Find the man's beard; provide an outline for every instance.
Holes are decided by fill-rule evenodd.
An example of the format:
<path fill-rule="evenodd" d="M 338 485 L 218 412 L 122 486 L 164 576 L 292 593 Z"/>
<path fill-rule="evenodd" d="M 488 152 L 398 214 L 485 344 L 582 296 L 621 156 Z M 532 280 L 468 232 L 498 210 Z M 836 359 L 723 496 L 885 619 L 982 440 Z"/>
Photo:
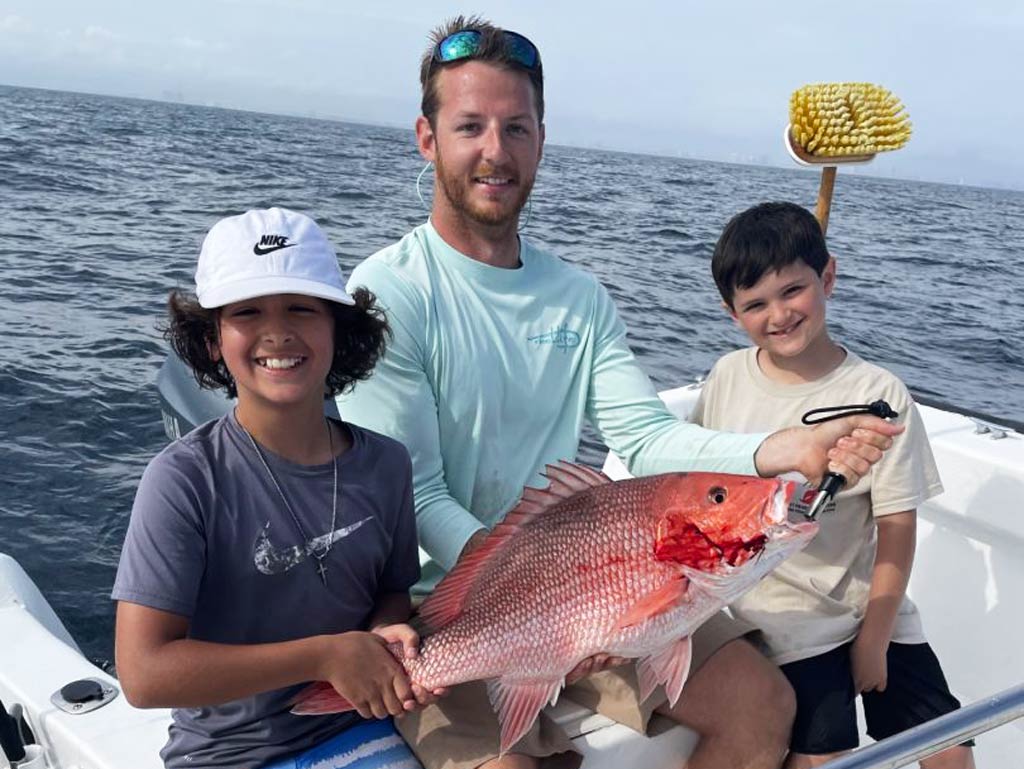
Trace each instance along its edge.
<path fill-rule="evenodd" d="M 514 223 L 526 203 L 532 189 L 534 179 L 525 180 L 515 174 L 505 173 L 493 167 L 485 166 L 481 171 L 468 178 L 460 174 L 448 174 L 439 152 L 435 160 L 435 172 L 441 195 L 445 196 L 455 212 L 480 224 L 495 226 Z M 481 177 L 490 175 L 509 176 L 516 179 L 516 196 L 509 202 L 499 207 L 492 205 L 474 203 L 470 196 L 473 177 Z"/>

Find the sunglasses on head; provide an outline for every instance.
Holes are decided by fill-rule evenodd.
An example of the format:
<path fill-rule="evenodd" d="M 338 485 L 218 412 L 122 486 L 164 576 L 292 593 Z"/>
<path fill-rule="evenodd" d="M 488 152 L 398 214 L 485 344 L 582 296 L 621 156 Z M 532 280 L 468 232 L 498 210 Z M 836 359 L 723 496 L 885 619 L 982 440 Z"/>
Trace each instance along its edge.
<path fill-rule="evenodd" d="M 482 49 L 484 34 L 478 30 L 469 29 L 453 33 L 440 41 L 434 49 L 433 58 L 434 62 L 449 63 L 472 57 Z M 510 57 L 516 63 L 529 70 L 534 70 L 540 68 L 540 55 L 535 45 L 523 35 L 509 31 L 501 31 Z"/>

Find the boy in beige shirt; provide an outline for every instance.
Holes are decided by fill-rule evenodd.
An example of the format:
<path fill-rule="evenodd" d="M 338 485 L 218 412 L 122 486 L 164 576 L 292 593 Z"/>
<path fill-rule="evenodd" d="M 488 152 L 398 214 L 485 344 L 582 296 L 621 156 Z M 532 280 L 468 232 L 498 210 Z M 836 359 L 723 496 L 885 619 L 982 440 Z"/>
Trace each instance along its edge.
<path fill-rule="evenodd" d="M 916 507 L 943 491 L 921 419 L 905 385 L 890 372 L 867 362 L 830 339 L 826 321 L 826 302 L 835 287 L 836 268 L 816 219 L 802 207 L 787 203 L 764 203 L 735 216 L 727 225 L 714 251 L 712 271 L 727 310 L 755 345 L 723 356 L 710 373 L 691 420 L 711 429 L 742 432 L 772 430 L 800 424 L 801 416 L 811 409 L 886 400 L 902 418 L 907 430 L 865 478 L 838 496 L 836 512 L 820 517 L 821 530 L 807 548 L 787 561 L 731 607 L 733 614 L 761 629 L 768 656 L 779 665 L 797 693 L 797 712 L 787 769 L 817 766 L 858 745 L 855 698 L 862 695 L 869 735 L 878 740 L 958 708 L 923 632 L 917 609 L 905 594 L 915 547 Z M 973 768 L 969 742 L 920 762 L 925 769 Z"/>

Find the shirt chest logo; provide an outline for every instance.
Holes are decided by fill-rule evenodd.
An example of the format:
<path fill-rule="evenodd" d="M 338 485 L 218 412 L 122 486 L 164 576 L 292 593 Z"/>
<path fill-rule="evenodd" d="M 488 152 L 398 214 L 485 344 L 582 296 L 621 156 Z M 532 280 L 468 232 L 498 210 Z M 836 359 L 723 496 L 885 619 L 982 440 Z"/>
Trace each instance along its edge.
<path fill-rule="evenodd" d="M 254 552 L 254 564 L 259 571 L 268 576 L 287 572 L 315 553 L 321 551 L 329 545 L 349 535 L 372 519 L 368 517 L 355 523 L 311 539 L 303 544 L 290 547 L 275 546 L 270 540 L 268 534 L 270 521 L 264 526 L 257 539 Z"/>
<path fill-rule="evenodd" d="M 539 335 L 527 337 L 527 341 L 535 346 L 540 347 L 547 345 L 552 345 L 563 352 L 566 352 L 579 346 L 581 338 L 579 333 L 570 329 L 567 326 L 563 325 Z"/>

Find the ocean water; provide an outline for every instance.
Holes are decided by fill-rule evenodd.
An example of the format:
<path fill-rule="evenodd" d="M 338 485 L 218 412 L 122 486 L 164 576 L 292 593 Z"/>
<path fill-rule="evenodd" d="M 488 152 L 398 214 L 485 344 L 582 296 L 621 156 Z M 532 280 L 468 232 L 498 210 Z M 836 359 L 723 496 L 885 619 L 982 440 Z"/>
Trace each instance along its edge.
<path fill-rule="evenodd" d="M 201 237 L 218 218 L 258 206 L 281 205 L 310 212 L 331 236 L 346 270 L 426 219 L 413 182 L 422 165 L 408 130 L 0 86 L 0 494 L 0 549 L 21 561 L 90 658 L 112 660 L 113 607 L 108 598 L 136 484 L 148 460 L 165 444 L 154 380 L 167 351 L 156 327 L 169 289 L 190 284 Z M 829 310 L 833 335 L 860 354 L 894 370 L 918 394 L 1016 421 L 1024 420 L 1024 193 L 872 178 L 840 171 L 830 226 L 830 247 L 839 261 L 839 284 Z M 708 267 L 713 244 L 728 217 L 755 202 L 785 199 L 813 206 L 818 175 L 799 169 L 763 168 L 548 146 L 525 234 L 597 274 L 617 301 L 640 359 L 660 388 L 683 384 L 705 372 L 720 354 L 745 343 L 720 306 Z M 589 437 L 580 456 L 599 462 L 600 449 Z"/>

